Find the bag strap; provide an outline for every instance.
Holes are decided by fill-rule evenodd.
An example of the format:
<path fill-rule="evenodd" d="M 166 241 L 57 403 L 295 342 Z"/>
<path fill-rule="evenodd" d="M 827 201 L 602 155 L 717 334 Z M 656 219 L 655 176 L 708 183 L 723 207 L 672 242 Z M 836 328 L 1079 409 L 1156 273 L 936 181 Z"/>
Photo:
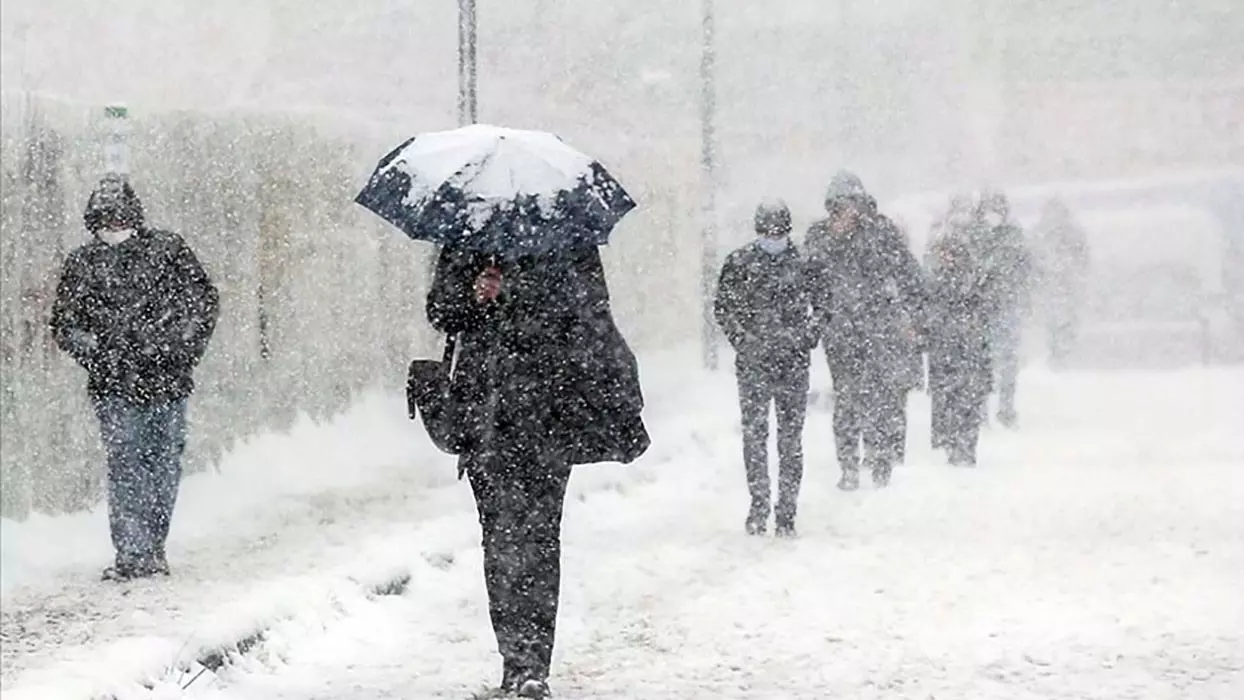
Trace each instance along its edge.
<path fill-rule="evenodd" d="M 458 337 L 457 335 L 451 335 L 447 337 L 442 360 L 443 367 L 446 374 L 451 374 L 454 362 Z"/>

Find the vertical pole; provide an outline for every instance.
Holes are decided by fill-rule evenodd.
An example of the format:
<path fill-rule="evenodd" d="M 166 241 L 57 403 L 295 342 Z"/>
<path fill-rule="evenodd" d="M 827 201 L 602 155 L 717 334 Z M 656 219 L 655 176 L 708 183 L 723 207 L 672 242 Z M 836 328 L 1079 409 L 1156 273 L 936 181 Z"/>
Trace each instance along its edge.
<path fill-rule="evenodd" d="M 463 126 L 476 123 L 478 116 L 477 93 L 477 31 L 476 0 L 459 0 L 458 52 L 459 62 L 459 83 L 458 112 L 459 124 Z"/>
<path fill-rule="evenodd" d="M 702 187 L 701 292 L 702 339 L 703 363 L 708 370 L 716 370 L 718 365 L 718 349 L 712 309 L 712 301 L 717 260 L 716 203 L 716 153 L 714 121 L 716 114 L 715 73 L 715 31 L 714 0 L 702 0 L 701 119 L 701 151 Z"/>

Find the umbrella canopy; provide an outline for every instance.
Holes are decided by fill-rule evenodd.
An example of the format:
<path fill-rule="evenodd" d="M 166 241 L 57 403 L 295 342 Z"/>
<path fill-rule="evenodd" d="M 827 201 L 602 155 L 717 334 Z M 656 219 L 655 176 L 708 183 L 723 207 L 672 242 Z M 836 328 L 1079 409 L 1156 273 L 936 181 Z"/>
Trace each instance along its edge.
<path fill-rule="evenodd" d="M 616 223 L 636 205 L 619 183 L 598 162 L 576 150 L 551 133 L 474 125 L 449 131 L 426 133 L 408 140 L 382 159 L 365 187 L 355 201 L 403 231 L 413 239 L 507 256 L 538 253 L 584 245 L 604 245 Z"/>

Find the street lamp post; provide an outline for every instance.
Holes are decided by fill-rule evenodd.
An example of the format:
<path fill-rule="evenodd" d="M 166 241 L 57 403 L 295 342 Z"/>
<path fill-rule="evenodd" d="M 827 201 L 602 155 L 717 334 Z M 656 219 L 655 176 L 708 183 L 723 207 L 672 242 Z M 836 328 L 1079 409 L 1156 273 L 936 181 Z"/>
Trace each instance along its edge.
<path fill-rule="evenodd" d="M 476 0 L 459 0 L 458 51 L 459 84 L 458 107 L 459 125 L 467 125 L 476 123 L 478 115 L 477 102 L 477 33 Z"/>
<path fill-rule="evenodd" d="M 715 70 L 715 29 L 714 0 L 702 0 L 701 119 L 701 152 L 702 188 L 701 291 L 702 341 L 703 362 L 708 370 L 716 370 L 718 365 L 718 348 L 712 308 L 712 301 L 717 260 L 716 203 L 716 151 L 714 122 L 716 114 Z"/>

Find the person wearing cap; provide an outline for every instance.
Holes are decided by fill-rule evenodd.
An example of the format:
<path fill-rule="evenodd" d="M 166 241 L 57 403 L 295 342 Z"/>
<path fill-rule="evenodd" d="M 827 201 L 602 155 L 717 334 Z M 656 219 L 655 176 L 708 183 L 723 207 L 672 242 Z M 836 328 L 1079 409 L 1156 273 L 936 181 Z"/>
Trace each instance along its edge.
<path fill-rule="evenodd" d="M 912 329 L 918 333 L 924 324 L 925 275 L 897 227 L 881 213 L 857 176 L 844 171 L 833 177 L 824 203 L 829 216 L 813 224 L 808 233 L 809 279 L 816 331 L 824 343 L 834 390 L 834 430 L 837 455 L 842 474 L 838 487 L 844 490 L 857 490 L 861 465 L 869 468 L 875 485 L 886 486 L 904 451 L 906 404 L 904 398 L 910 385 L 910 355 L 913 345 Z"/>
<path fill-rule="evenodd" d="M 741 413 L 744 461 L 751 501 L 744 527 L 752 535 L 765 534 L 772 513 L 777 536 L 793 537 L 803 468 L 802 437 L 807 409 L 811 350 L 818 340 L 812 330 L 805 261 L 790 237 L 793 222 L 788 206 L 781 200 L 760 203 L 753 218 L 757 238 L 729 255 L 721 270 L 714 302 L 715 319 L 736 353 L 736 373 Z M 772 494 L 768 465 L 769 407 L 775 406 L 779 465 L 777 509 L 771 509 Z"/>
<path fill-rule="evenodd" d="M 107 498 L 115 563 L 104 570 L 103 579 L 120 581 L 169 573 L 165 547 L 181 476 L 181 458 L 185 443 L 187 402 L 194 389 L 193 372 L 204 354 L 218 319 L 218 291 L 185 241 L 177 234 L 147 227 L 141 202 L 128 182 L 115 176 L 107 176 L 89 197 L 83 221 L 93 240 L 68 254 L 62 269 L 50 323 L 55 342 L 87 371 L 89 396 L 99 420 L 107 459 Z"/>

